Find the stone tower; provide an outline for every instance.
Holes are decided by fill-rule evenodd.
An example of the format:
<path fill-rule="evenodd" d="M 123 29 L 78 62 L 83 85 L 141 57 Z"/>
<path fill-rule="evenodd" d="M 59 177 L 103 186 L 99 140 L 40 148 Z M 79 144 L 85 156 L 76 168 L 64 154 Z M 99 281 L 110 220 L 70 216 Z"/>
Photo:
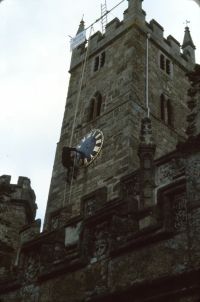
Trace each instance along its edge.
<path fill-rule="evenodd" d="M 88 45 L 84 42 L 73 50 L 70 70 L 71 78 L 60 138 L 57 148 L 50 189 L 45 221 L 45 229 L 40 234 L 39 221 L 34 220 L 35 210 L 34 195 L 28 179 L 20 178 L 17 186 L 9 185 L 10 178 L 6 176 L 0 177 L 0 206 L 4 212 L 6 204 L 11 209 L 10 213 L 0 215 L 0 254 L 2 261 L 0 268 L 0 302 L 11 302 L 124 302 L 200 302 L 200 150 L 200 65 L 194 65 L 194 48 L 187 28 L 182 48 L 184 53 L 180 53 L 180 44 L 170 35 L 166 40 L 163 36 L 163 28 L 153 19 L 149 24 L 145 22 L 145 14 L 141 6 L 141 0 L 129 0 L 122 23 L 117 18 L 108 24 L 104 35 L 98 32 L 89 38 Z M 146 73 L 149 66 L 149 98 L 147 98 Z M 77 34 L 84 34 L 84 22 L 81 21 Z M 146 60 L 147 44 L 149 55 L 148 66 Z M 16 218 L 12 225 L 12 216 Z M 98 154 L 102 146 L 102 154 Z"/>
<path fill-rule="evenodd" d="M 107 201 L 119 196 L 119 179 L 138 167 L 139 161 L 137 154 L 141 119 L 146 116 L 145 98 L 146 64 L 146 46 L 147 34 L 150 34 L 149 45 L 149 103 L 151 114 L 152 127 L 156 146 L 156 158 L 160 157 L 173 149 L 179 140 L 185 139 L 186 99 L 188 87 L 188 80 L 185 75 L 194 65 L 194 46 L 187 27 L 183 45 L 183 55 L 180 51 L 180 45 L 171 35 L 164 39 L 162 26 L 153 19 L 149 24 L 145 22 L 145 13 L 142 9 L 142 0 L 128 0 L 128 8 L 124 13 L 124 20 L 120 22 L 117 18 L 107 24 L 105 34 L 97 32 L 89 38 L 88 43 L 84 43 L 77 48 L 73 50 L 70 68 L 70 80 L 66 105 L 60 137 L 57 147 L 45 219 L 45 229 L 53 229 L 53 224 L 57 225 L 60 213 L 64 221 L 80 213 L 80 202 L 82 197 L 100 188 L 105 188 Z M 76 147 L 80 141 L 92 129 L 99 129 L 103 132 L 104 140 L 101 156 L 89 167 L 80 169 L 77 177 L 70 186 L 66 182 L 66 171 L 61 162 L 62 150 L 64 146 Z M 81 21 L 77 34 L 84 30 L 84 22 Z M 98 108 L 94 109 L 94 102 L 98 103 Z M 185 53 L 190 51 L 190 57 Z M 75 111 L 77 116 L 74 121 Z"/>
<path fill-rule="evenodd" d="M 35 202 L 35 194 L 30 185 L 30 180 L 25 177 L 19 177 L 17 184 L 10 184 L 11 176 L 7 175 L 0 176 L 0 281 L 4 280 L 5 281 L 11 274 L 12 269 L 16 264 L 18 260 L 18 253 L 20 246 L 20 232 L 22 228 L 26 225 L 30 224 L 34 221 L 36 213 L 37 206 Z"/>

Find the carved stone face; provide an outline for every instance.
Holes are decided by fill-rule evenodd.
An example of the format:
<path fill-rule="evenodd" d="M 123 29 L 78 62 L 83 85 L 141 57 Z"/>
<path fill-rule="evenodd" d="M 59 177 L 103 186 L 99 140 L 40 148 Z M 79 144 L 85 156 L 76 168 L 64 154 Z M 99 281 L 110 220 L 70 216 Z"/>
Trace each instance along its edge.
<path fill-rule="evenodd" d="M 105 238 L 99 238 L 101 239 L 97 239 L 97 241 L 95 243 L 95 256 L 98 258 L 102 257 L 105 253 L 106 255 L 107 247 L 107 242 Z"/>

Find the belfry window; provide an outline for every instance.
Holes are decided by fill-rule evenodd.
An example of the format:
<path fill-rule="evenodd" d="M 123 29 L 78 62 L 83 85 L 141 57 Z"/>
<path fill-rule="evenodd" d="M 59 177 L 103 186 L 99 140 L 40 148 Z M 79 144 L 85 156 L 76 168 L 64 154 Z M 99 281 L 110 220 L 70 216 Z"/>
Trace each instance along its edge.
<path fill-rule="evenodd" d="M 100 93 L 98 91 L 90 101 L 89 113 L 89 117 L 88 121 L 92 121 L 96 119 L 99 115 L 100 116 L 102 104 L 102 97 Z"/>
<path fill-rule="evenodd" d="M 106 59 L 105 52 L 102 52 L 99 56 L 95 57 L 94 62 L 94 66 L 93 71 L 95 72 L 97 71 L 104 66 L 105 62 L 105 57 Z"/>
<path fill-rule="evenodd" d="M 160 99 L 160 117 L 161 119 L 164 123 L 170 125 L 168 126 L 173 126 L 173 110 L 171 102 L 171 100 L 167 98 L 164 94 L 161 94 Z"/>
<path fill-rule="evenodd" d="M 160 54 L 159 61 L 160 69 L 164 71 L 166 74 L 171 75 L 172 73 L 172 64 L 170 60 L 163 54 Z"/>

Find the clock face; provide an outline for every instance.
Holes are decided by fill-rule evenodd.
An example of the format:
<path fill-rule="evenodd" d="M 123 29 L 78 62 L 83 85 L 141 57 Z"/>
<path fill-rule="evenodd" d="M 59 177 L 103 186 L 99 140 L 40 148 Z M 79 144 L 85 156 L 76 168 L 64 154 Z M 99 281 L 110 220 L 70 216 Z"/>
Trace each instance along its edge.
<path fill-rule="evenodd" d="M 98 129 L 94 129 L 86 135 L 84 137 L 80 142 L 78 146 L 76 147 L 77 151 L 80 151 L 84 156 L 84 166 L 88 166 L 96 159 L 100 152 L 102 147 L 104 138 L 103 135 L 102 131 Z"/>

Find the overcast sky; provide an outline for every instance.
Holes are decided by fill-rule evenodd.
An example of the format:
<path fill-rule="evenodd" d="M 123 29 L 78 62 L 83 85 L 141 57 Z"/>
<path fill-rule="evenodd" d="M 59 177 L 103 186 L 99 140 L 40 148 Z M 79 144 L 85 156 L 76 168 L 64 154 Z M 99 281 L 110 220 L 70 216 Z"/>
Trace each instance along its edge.
<path fill-rule="evenodd" d="M 70 62 L 69 35 L 73 36 L 76 32 L 80 21 L 83 15 L 87 27 L 101 15 L 100 5 L 104 0 L 15 0 L 0 0 L 0 175 L 5 174 L 12 175 L 12 183 L 16 183 L 18 176 L 26 176 L 30 178 L 37 197 L 38 211 L 37 217 L 43 218 L 46 205 L 56 146 L 59 138 L 67 91 L 68 81 L 68 71 Z M 197 62 L 200 63 L 200 8 L 194 0 L 143 0 L 143 7 L 147 14 L 147 20 L 156 19 L 164 28 L 166 37 L 171 34 L 182 44 L 184 33 L 184 23 L 186 19 L 190 21 L 189 25 L 194 43 L 197 47 L 196 56 Z M 109 20 L 117 16 L 122 20 L 122 13 L 127 7 L 127 0 L 110 14 Z M 107 9 L 111 9 L 121 0 L 107 0 Z M 96 25 L 94 30 L 99 30 L 101 25 Z"/>

